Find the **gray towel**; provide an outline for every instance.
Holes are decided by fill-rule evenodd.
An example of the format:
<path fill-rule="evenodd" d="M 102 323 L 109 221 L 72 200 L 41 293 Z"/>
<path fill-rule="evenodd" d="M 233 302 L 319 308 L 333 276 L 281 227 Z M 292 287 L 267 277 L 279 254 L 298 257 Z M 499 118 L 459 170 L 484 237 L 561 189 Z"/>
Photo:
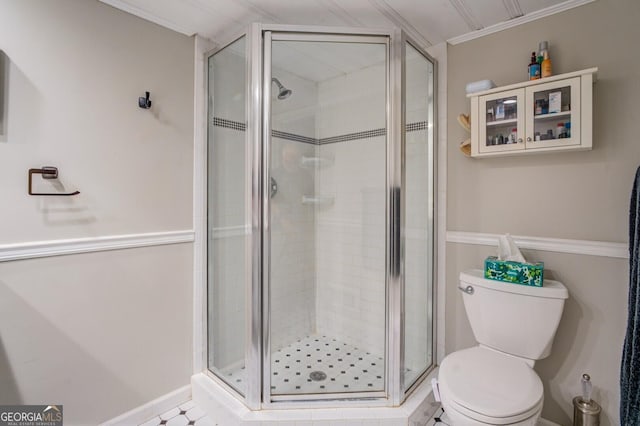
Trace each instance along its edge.
<path fill-rule="evenodd" d="M 637 169 L 631 196 L 629 219 L 629 252 L 630 256 L 629 263 L 630 267 L 628 309 L 628 321 L 626 335 L 623 348 L 620 377 L 621 383 L 620 408 L 620 421 L 622 426 L 635 426 L 640 425 L 640 266 L 640 168 Z"/>

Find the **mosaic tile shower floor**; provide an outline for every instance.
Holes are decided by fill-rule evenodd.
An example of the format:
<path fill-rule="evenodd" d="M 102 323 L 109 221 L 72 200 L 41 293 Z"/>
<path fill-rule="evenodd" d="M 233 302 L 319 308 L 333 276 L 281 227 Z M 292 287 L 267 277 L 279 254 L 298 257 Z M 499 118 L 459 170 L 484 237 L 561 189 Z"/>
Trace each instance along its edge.
<path fill-rule="evenodd" d="M 340 341 L 325 335 L 310 335 L 272 353 L 271 392 L 276 395 L 285 394 L 332 393 L 374 391 L 384 390 L 384 362 L 383 358 L 352 345 Z M 245 380 L 245 368 L 241 367 L 227 372 L 227 380 L 240 388 Z M 313 380 L 311 372 L 316 379 L 325 377 L 321 380 Z"/>

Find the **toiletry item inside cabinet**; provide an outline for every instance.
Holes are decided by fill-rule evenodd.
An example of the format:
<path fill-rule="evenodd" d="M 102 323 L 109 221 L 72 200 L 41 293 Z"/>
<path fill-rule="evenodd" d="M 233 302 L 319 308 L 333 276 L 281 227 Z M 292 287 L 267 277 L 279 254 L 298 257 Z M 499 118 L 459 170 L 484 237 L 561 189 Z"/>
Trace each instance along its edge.
<path fill-rule="evenodd" d="M 592 117 L 592 86 L 597 68 L 585 70 L 488 90 L 470 95 L 472 132 L 471 143 L 471 157 L 478 157 L 569 150 L 584 150 L 591 149 Z"/>

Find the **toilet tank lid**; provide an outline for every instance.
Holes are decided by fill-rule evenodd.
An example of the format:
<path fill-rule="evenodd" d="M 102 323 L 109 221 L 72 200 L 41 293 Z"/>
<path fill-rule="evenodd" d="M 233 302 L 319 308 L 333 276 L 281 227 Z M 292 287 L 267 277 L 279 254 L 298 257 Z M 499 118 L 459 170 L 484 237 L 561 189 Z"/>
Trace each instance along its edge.
<path fill-rule="evenodd" d="M 474 269 L 466 271 L 460 273 L 460 282 L 463 283 L 482 287 L 498 291 L 527 295 L 537 297 L 549 298 L 566 299 L 569 297 L 568 291 L 564 285 L 557 281 L 544 279 L 543 287 L 537 287 L 510 283 L 497 281 L 484 278 L 483 270 Z"/>

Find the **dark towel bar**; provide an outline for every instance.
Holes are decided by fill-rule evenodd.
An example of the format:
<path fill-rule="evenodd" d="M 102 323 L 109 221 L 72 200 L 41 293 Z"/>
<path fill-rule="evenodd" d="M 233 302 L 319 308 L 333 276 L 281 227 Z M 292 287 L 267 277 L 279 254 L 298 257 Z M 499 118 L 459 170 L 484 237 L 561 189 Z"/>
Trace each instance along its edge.
<path fill-rule="evenodd" d="M 58 179 L 58 171 L 57 167 L 45 166 L 41 168 L 35 168 L 29 169 L 28 174 L 28 194 L 38 196 L 71 196 L 76 195 L 81 193 L 79 191 L 75 191 L 71 193 L 37 193 L 33 192 L 32 187 L 32 178 L 33 174 L 41 174 L 43 179 Z"/>

